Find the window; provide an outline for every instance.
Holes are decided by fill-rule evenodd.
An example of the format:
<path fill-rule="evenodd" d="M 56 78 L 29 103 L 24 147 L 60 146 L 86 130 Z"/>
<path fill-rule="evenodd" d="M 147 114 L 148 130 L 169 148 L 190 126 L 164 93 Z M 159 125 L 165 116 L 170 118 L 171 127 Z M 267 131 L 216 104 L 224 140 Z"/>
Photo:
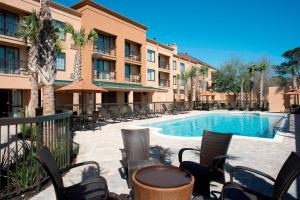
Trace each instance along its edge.
<path fill-rule="evenodd" d="M 177 63 L 174 59 L 173 64 L 173 70 L 176 70 L 177 68 Z"/>
<path fill-rule="evenodd" d="M 125 79 L 126 81 L 130 81 L 130 66 L 131 65 L 127 64 L 125 66 Z"/>
<path fill-rule="evenodd" d="M 181 72 L 185 71 L 185 64 L 184 63 L 180 63 L 180 70 Z"/>
<path fill-rule="evenodd" d="M 103 60 L 98 60 L 100 59 L 96 60 L 96 72 L 97 70 L 96 75 L 97 79 L 109 80 L 115 78 L 113 72 L 114 74 L 114 70 L 110 68 L 113 68 L 113 63 L 109 62 L 111 61 Z"/>
<path fill-rule="evenodd" d="M 147 72 L 147 80 L 150 81 L 155 81 L 155 70 L 151 69 L 148 69 Z"/>
<path fill-rule="evenodd" d="M 130 43 L 129 42 L 125 42 L 125 57 L 128 57 L 126 58 L 130 57 Z"/>
<path fill-rule="evenodd" d="M 110 52 L 111 48 L 111 46 L 110 37 L 100 34 L 98 34 L 98 38 L 96 42 L 96 47 L 98 52 L 99 51 L 102 53 L 106 53 Z"/>
<path fill-rule="evenodd" d="M 58 36 L 60 37 L 57 37 L 61 40 L 65 41 L 66 39 L 65 27 L 65 23 L 60 21 L 54 20 L 53 19 L 53 24 L 55 27 L 56 28 L 59 30 Z"/>
<path fill-rule="evenodd" d="M 65 53 L 61 52 L 57 52 L 59 53 L 56 53 L 56 69 L 60 71 L 65 71 L 65 64 L 66 66 L 65 59 Z"/>
<path fill-rule="evenodd" d="M 19 58 L 19 49 L 17 48 L 4 46 L 0 45 L 0 73 L 18 74 L 19 72 L 20 65 Z"/>
<path fill-rule="evenodd" d="M 173 75 L 173 85 L 176 85 L 177 83 L 177 79 L 176 75 Z"/>
<path fill-rule="evenodd" d="M 152 50 L 147 50 L 147 61 L 154 62 L 155 62 L 155 52 Z"/>
<path fill-rule="evenodd" d="M 0 8 L 0 34 L 9 35 L 7 36 L 17 37 L 17 33 L 19 24 L 19 15 L 8 11 L 2 10 Z"/>

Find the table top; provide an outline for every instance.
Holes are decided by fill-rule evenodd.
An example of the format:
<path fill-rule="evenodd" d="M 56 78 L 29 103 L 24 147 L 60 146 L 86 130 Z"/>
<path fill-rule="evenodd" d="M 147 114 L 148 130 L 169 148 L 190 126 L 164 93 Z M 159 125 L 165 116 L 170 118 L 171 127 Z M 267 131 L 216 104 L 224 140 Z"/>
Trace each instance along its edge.
<path fill-rule="evenodd" d="M 137 171 L 135 176 L 136 180 L 145 185 L 153 187 L 162 188 L 174 188 L 179 187 L 190 184 L 192 181 L 192 176 L 190 173 L 183 169 L 178 167 L 172 166 L 164 166 L 154 165 L 156 166 L 151 166 L 143 168 Z"/>
<path fill-rule="evenodd" d="M 90 117 L 92 117 L 92 114 L 81 114 L 79 115 L 72 115 L 72 117 L 77 118 Z"/>

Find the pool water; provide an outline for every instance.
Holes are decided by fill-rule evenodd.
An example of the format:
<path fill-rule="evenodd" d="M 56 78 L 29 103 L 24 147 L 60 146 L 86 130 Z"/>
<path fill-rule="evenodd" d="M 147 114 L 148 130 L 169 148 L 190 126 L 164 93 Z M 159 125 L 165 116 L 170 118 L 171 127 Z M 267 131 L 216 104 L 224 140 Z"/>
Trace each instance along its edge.
<path fill-rule="evenodd" d="M 265 138 L 273 138 L 275 135 L 275 130 L 282 129 L 286 119 L 283 115 L 271 115 L 249 114 L 240 114 L 218 113 L 211 114 L 203 114 L 191 117 L 186 118 L 154 123 L 143 124 L 142 127 L 160 128 L 162 134 L 173 136 L 193 137 L 197 137 L 202 136 L 204 130 L 208 130 L 223 133 L 231 133 L 235 135 L 254 137 Z"/>

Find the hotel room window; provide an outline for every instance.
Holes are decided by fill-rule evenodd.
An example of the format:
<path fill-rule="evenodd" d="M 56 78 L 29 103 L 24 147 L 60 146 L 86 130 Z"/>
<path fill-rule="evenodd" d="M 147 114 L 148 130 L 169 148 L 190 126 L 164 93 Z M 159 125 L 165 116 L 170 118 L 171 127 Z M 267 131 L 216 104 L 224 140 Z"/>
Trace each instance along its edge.
<path fill-rule="evenodd" d="M 155 52 L 153 50 L 149 50 L 148 48 L 147 53 L 147 61 L 154 62 L 155 62 Z"/>

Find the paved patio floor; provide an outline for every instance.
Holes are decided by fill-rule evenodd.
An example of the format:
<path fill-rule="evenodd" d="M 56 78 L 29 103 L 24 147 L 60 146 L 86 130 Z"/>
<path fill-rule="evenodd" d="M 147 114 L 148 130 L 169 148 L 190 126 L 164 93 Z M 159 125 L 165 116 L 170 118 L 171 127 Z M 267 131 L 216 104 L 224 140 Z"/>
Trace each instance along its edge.
<path fill-rule="evenodd" d="M 116 193 L 129 193 L 126 182 L 120 175 L 119 170 L 121 166 L 120 162 L 121 156 L 119 149 L 123 147 L 121 133 L 120 129 L 131 127 L 135 125 L 147 122 L 165 120 L 185 117 L 201 113 L 201 111 L 194 111 L 190 113 L 182 115 L 165 115 L 160 118 L 141 120 L 135 120 L 131 122 L 125 122 L 113 124 L 109 124 L 102 127 L 102 130 L 81 132 L 77 132 L 74 140 L 80 144 L 79 154 L 77 158 L 77 162 L 92 160 L 98 162 L 101 168 L 101 175 L 107 179 L 109 190 Z M 283 134 L 280 140 L 276 141 L 270 139 L 269 141 L 250 138 L 233 137 L 229 150 L 229 157 L 227 167 L 228 170 L 231 166 L 240 165 L 251 167 L 265 172 L 275 177 L 283 163 L 291 151 L 300 150 L 300 141 L 296 139 L 300 136 L 295 134 L 296 131 L 299 135 L 300 120 L 299 116 L 290 115 L 290 134 Z M 187 147 L 196 147 L 201 145 L 201 139 L 190 139 L 163 136 L 152 132 L 150 136 L 151 145 L 159 145 L 168 150 L 172 164 L 178 167 L 178 161 L 177 154 L 180 148 Z M 270 183 L 259 177 L 249 173 L 244 173 L 237 177 L 238 181 L 246 185 L 254 187 L 269 194 L 272 188 Z M 76 183 L 93 174 L 93 168 L 87 167 L 85 168 L 77 168 L 66 174 L 64 178 L 64 184 L 67 186 Z M 44 199 L 55 199 L 55 193 L 52 185 L 51 185 L 32 198 L 37 200 Z M 287 199 L 297 199 L 297 185 L 295 181 L 290 189 Z M 212 183 L 212 194 L 218 194 L 222 186 Z M 186 153 L 185 159 L 199 160 L 194 153 Z"/>

